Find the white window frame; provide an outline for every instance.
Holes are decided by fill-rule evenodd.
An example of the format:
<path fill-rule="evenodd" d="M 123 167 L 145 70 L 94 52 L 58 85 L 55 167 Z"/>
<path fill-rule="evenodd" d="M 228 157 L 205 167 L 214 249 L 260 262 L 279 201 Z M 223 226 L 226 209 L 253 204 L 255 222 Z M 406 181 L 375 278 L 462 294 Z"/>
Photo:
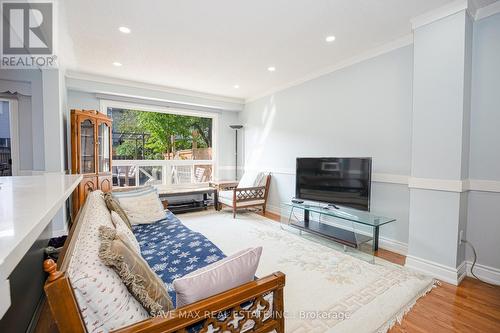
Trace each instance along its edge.
<path fill-rule="evenodd" d="M 0 100 L 2 102 L 7 102 L 9 106 L 8 110 L 9 114 L 9 122 L 11 146 L 11 152 L 12 166 L 11 164 L 12 172 L 12 176 L 17 176 L 19 173 L 20 156 L 19 151 L 19 132 L 18 109 L 18 100 L 14 98 L 5 98 L 1 97 Z"/>
<path fill-rule="evenodd" d="M 150 112 L 156 112 L 179 115 L 192 116 L 212 119 L 212 152 L 213 174 L 214 179 L 219 179 L 219 164 L 218 143 L 219 113 L 186 109 L 175 108 L 130 102 L 117 101 L 106 99 L 100 99 L 99 104 L 99 111 L 102 113 L 107 115 L 108 108 L 129 109 Z M 147 160 L 151 162 L 155 160 Z"/>

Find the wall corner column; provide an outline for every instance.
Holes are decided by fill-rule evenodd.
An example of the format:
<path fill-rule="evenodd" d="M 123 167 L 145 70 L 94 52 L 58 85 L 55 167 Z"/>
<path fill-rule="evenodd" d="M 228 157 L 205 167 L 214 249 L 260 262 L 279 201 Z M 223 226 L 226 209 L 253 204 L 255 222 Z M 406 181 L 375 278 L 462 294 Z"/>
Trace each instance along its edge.
<path fill-rule="evenodd" d="M 408 254 L 406 266 L 428 273 L 446 282 L 458 284 L 465 275 L 465 250 L 459 239 L 461 231 L 465 236 L 467 220 L 467 195 L 465 181 L 468 177 L 470 129 L 470 109 L 472 34 L 472 19 L 466 7 L 464 9 L 414 28 L 413 114 L 412 127 L 412 155 L 410 191 L 409 234 Z"/>

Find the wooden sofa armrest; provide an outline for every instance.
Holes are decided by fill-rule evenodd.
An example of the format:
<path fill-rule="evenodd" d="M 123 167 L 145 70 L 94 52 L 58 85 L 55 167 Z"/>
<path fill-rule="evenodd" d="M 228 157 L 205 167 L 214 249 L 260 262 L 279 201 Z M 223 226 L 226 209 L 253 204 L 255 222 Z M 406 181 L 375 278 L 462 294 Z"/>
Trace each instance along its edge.
<path fill-rule="evenodd" d="M 272 274 L 197 302 L 171 311 L 164 317 L 156 317 L 113 331 L 115 333 L 150 332 L 186 332 L 186 328 L 204 321 L 204 325 L 200 332 L 206 332 L 211 324 L 217 330 L 223 331 L 240 332 L 243 324 L 249 320 L 256 322 L 251 332 L 268 332 L 275 330 L 279 333 L 284 333 L 284 313 L 283 290 L 285 283 L 285 275 L 281 272 L 276 272 Z M 266 301 L 263 299 L 263 295 L 273 291 L 273 303 L 271 315 L 267 320 L 263 321 L 264 311 L 260 311 L 260 316 L 252 316 L 253 310 L 259 305 L 268 309 L 270 304 L 265 305 Z M 229 309 L 231 313 L 224 321 L 219 321 L 215 318 L 218 313 Z M 247 312 L 241 309 L 240 305 L 248 301 L 253 301 L 253 306 Z M 230 323 L 237 316 L 244 316 L 244 318 L 238 321 L 238 327 L 233 327 Z"/>

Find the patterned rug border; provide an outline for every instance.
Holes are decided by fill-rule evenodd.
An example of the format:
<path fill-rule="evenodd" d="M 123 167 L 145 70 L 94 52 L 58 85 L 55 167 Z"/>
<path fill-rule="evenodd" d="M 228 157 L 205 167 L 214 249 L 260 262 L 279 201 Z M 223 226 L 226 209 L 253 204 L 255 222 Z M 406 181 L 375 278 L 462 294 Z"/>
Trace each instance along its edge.
<path fill-rule="evenodd" d="M 409 303 L 390 319 L 383 325 L 377 329 L 376 333 L 386 333 L 397 324 L 401 324 L 401 323 L 404 318 L 413 308 L 416 304 L 419 299 L 425 296 L 429 293 L 435 288 L 439 287 L 441 284 L 437 279 L 433 279 L 431 283 L 414 297 Z"/>
<path fill-rule="evenodd" d="M 389 319 L 378 328 L 372 331 L 378 333 L 386 333 L 397 324 L 401 324 L 403 319 L 413 308 L 419 299 L 425 296 L 435 288 L 441 285 L 439 281 L 430 277 L 429 276 L 430 282 L 424 286 L 421 290 L 417 292 L 413 298 L 404 305 L 399 308 L 394 314 L 390 315 Z M 278 222 L 256 213 L 249 211 L 250 212 L 239 213 L 241 219 L 251 219 L 247 222 L 258 221 L 264 222 L 270 226 L 274 226 L 280 222 Z M 414 271 L 405 267 L 391 262 L 383 258 L 375 257 L 374 260 L 371 264 L 383 266 L 391 266 L 404 269 L 417 275 L 421 275 Z M 315 240 L 301 237 L 305 241 L 313 243 L 317 246 L 324 247 L 336 252 L 343 253 L 339 250 L 331 247 L 321 242 L 315 242 Z M 215 212 L 205 211 L 203 212 L 194 212 L 185 215 L 187 216 L 192 216 L 213 215 Z M 352 256 L 354 259 L 367 262 L 365 260 Z M 332 325 L 328 330 L 328 331 L 334 327 Z M 224 211 L 222 214 L 226 215 Z"/>

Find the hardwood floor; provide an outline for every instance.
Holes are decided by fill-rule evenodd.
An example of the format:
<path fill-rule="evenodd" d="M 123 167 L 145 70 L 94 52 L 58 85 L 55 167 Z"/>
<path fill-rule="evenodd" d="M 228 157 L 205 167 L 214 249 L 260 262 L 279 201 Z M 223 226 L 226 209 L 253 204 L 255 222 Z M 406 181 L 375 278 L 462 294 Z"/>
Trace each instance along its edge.
<path fill-rule="evenodd" d="M 458 287 L 445 283 L 431 291 L 428 295 L 420 299 L 410 312 L 405 316 L 401 324 L 395 326 L 389 333 L 416 332 L 431 332 L 435 333 L 442 332 L 500 332 L 500 287 L 492 286 L 471 278 L 466 278 Z"/>
<path fill-rule="evenodd" d="M 401 324 L 393 327 L 388 333 L 439 333 L 443 332 L 492 333 L 500 332 L 500 287 L 487 284 L 467 276 L 458 287 L 444 282 L 424 297 L 420 298 L 412 309 L 404 318 Z M 380 249 L 375 256 L 403 266 L 407 257 L 386 250 Z M 279 222 L 279 215 L 266 212 L 265 216 Z"/>

